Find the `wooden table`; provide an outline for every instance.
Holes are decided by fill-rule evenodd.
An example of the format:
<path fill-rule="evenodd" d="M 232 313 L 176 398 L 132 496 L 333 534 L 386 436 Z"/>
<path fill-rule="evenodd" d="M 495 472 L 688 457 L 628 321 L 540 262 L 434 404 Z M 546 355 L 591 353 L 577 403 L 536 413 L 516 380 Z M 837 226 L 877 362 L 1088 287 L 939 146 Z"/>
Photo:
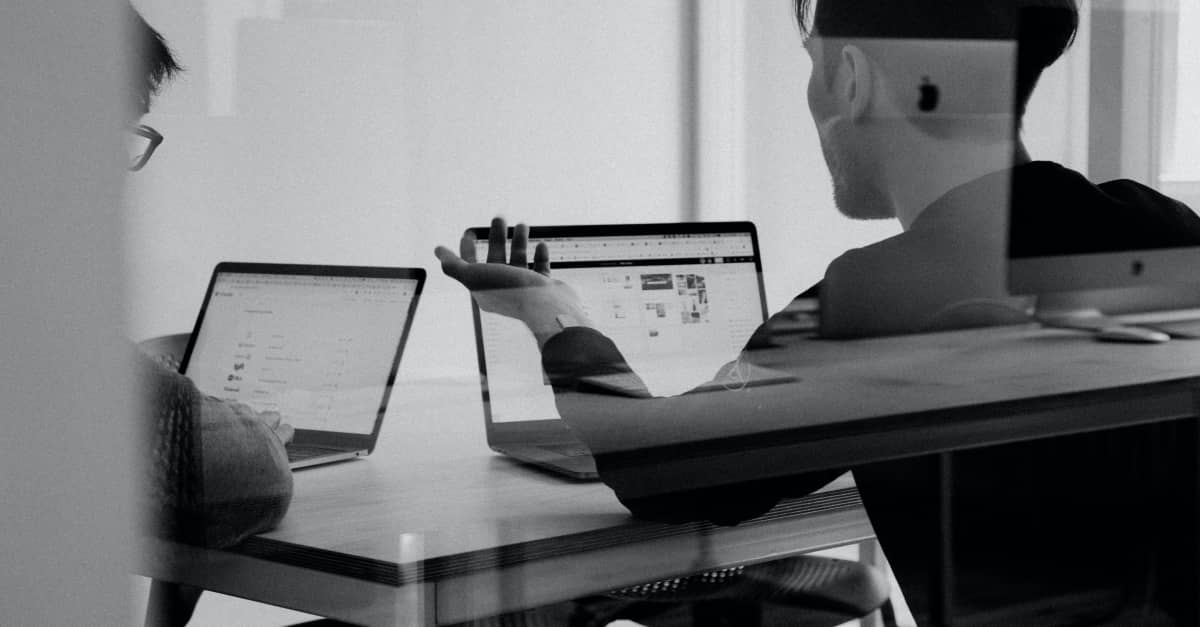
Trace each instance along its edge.
<path fill-rule="evenodd" d="M 602 483 L 565 481 L 490 452 L 485 443 L 477 378 L 403 384 L 394 391 L 378 449 L 366 459 L 296 471 L 294 500 L 282 525 L 229 551 L 212 551 L 151 539 L 139 572 L 157 580 L 187 583 L 222 593 L 367 625 L 416 625 L 452 623 L 537 606 L 681 574 L 759 561 L 871 540 L 873 533 L 849 475 L 811 497 L 786 502 L 764 517 L 738 527 L 722 528 L 707 524 L 669 525 L 636 521 Z"/>
<path fill-rule="evenodd" d="M 756 362 L 789 372 L 799 379 L 793 383 L 645 401 L 615 396 L 574 394 L 572 424 L 584 430 L 593 450 L 604 449 L 613 460 L 610 476 L 628 495 L 670 493 L 684 486 L 711 485 L 834 468 L 845 468 L 872 462 L 1196 416 L 1200 406 L 1200 341 L 1180 340 L 1157 345 L 1095 342 L 1088 333 L 1023 325 L 975 330 L 852 341 L 801 339 L 757 353 Z"/>
<path fill-rule="evenodd" d="M 295 501 L 282 526 L 229 552 L 212 552 L 151 541 L 142 571 L 153 578 L 190 583 L 221 592 L 365 624 L 423 624 L 450 623 L 698 570 L 762 560 L 870 538 L 870 528 L 853 489 L 843 484 L 804 499 L 785 502 L 761 519 L 729 529 L 700 525 L 667 526 L 633 521 L 604 485 L 567 483 L 514 464 L 485 450 L 478 398 L 462 380 L 399 385 L 379 449 L 366 460 L 297 472 Z M 611 397 L 596 400 L 617 427 L 604 436 L 611 447 L 626 442 L 627 481 L 638 475 L 648 495 L 694 479 L 846 467 L 859 463 L 1194 416 L 1200 413 L 1200 341 L 1155 345 L 1100 344 L 1076 332 L 1022 326 L 850 342 L 801 341 L 780 352 L 772 365 L 794 372 L 800 381 L 736 393 L 679 399 L 672 412 L 697 402 L 721 411 L 697 412 L 688 429 L 644 428 L 646 415 L 614 413 L 614 404 L 639 402 Z"/>

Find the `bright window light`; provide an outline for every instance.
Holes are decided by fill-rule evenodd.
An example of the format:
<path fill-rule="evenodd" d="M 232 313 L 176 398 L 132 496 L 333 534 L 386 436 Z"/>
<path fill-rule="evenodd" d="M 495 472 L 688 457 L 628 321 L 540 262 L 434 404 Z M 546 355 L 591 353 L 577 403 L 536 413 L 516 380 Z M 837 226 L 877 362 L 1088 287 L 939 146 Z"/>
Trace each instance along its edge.
<path fill-rule="evenodd" d="M 1200 40 L 1187 34 L 1200 33 L 1200 3 L 1190 1 L 1181 3 L 1179 9 L 1178 36 L 1173 38 L 1174 51 L 1168 50 L 1168 55 L 1174 55 L 1174 72 L 1166 77 L 1168 90 L 1174 89 L 1174 98 L 1166 98 L 1169 109 L 1166 113 L 1164 132 L 1169 135 L 1164 137 L 1162 181 L 1167 182 L 1200 182 L 1200 116 L 1196 116 L 1200 108 Z"/>

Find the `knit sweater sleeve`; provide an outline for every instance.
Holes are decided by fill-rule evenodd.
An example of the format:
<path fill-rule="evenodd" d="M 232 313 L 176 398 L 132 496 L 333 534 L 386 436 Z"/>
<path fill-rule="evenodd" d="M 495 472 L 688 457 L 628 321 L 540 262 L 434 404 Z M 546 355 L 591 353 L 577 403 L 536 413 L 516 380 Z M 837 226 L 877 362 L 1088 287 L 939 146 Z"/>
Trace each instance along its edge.
<path fill-rule="evenodd" d="M 274 528 L 286 514 L 294 489 L 283 443 L 264 419 L 245 406 L 203 395 L 189 379 L 144 357 L 139 357 L 138 368 L 141 384 L 144 446 L 151 452 L 142 458 L 143 489 L 140 500 L 145 523 L 150 534 L 174 540 L 214 547 L 229 547 L 256 533 Z"/>
<path fill-rule="evenodd" d="M 686 421 L 688 415 L 700 410 L 706 401 L 703 394 L 688 394 L 672 397 L 654 397 L 649 393 L 611 340 L 595 329 L 572 327 L 551 338 L 544 346 L 542 363 L 547 377 L 554 386 L 556 405 L 561 416 L 590 448 L 596 461 L 598 473 L 622 504 L 638 518 L 674 523 L 709 521 L 716 524 L 731 525 L 767 513 L 781 498 L 815 491 L 837 477 L 841 471 L 738 482 L 716 487 L 679 486 L 671 491 L 647 496 L 639 493 L 638 481 L 627 479 L 628 473 L 615 473 L 627 445 L 613 445 L 615 433 L 607 427 L 612 412 L 632 413 L 637 423 L 662 424 L 668 421 Z M 629 391 L 619 397 L 579 394 L 588 390 L 586 376 L 622 374 L 630 383 L 623 388 Z"/>

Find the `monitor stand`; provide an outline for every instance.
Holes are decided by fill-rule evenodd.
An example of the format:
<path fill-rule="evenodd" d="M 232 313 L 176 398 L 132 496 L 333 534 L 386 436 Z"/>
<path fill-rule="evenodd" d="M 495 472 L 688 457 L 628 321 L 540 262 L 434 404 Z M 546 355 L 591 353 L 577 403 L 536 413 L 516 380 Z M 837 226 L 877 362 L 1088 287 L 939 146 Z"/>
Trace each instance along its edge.
<path fill-rule="evenodd" d="M 1098 307 L 1075 306 L 1068 302 L 1058 301 L 1045 302 L 1039 297 L 1034 316 L 1037 321 L 1043 325 L 1049 327 L 1085 330 L 1098 330 L 1120 324 L 1114 319 L 1104 314 Z"/>
<path fill-rule="evenodd" d="M 1167 321 L 1186 320 L 1190 323 L 1200 316 L 1200 302 L 1195 286 L 1181 287 L 1170 286 L 1166 287 L 1144 287 L 1046 294 L 1037 296 L 1035 319 L 1045 326 L 1092 331 L 1119 326 L 1132 325 L 1154 328 L 1165 328 Z M 1195 330 L 1180 327 L 1178 337 L 1194 337 Z"/>
<path fill-rule="evenodd" d="M 1136 299 L 1135 295 L 1128 297 L 1114 289 L 1102 291 L 1086 291 L 1043 294 L 1037 295 L 1034 318 L 1042 324 L 1051 327 L 1097 331 L 1101 329 L 1119 325 L 1118 321 L 1106 314 L 1113 305 L 1123 303 L 1127 304 Z"/>

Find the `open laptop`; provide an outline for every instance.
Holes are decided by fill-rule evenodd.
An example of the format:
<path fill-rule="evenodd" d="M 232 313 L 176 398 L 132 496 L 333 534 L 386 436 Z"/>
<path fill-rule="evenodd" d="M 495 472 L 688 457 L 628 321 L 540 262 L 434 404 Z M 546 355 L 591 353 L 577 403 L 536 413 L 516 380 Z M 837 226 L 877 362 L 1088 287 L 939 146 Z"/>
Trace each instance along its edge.
<path fill-rule="evenodd" d="M 735 358 L 767 314 L 756 229 L 748 222 L 532 227 L 529 248 L 542 241 L 550 246 L 553 275 L 571 285 L 580 296 L 590 319 L 620 347 L 632 367 L 658 394 L 678 394 L 709 378 L 723 365 Z M 530 333 L 520 322 L 481 310 L 472 302 L 488 446 L 501 454 L 577 479 L 596 478 L 595 463 L 586 447 L 558 416 L 552 389 L 543 378 L 539 351 Z M 487 258 L 488 228 L 475 228 L 477 259 Z M 619 394 L 623 381 L 596 381 Z"/>
<path fill-rule="evenodd" d="M 293 265 L 225 262 L 216 266 L 179 369 L 205 394 L 246 404 L 257 411 L 276 411 L 295 428 L 294 440 L 286 447 L 292 469 L 366 456 L 375 447 L 402 352 L 425 279 L 424 269 L 408 268 Z"/>

